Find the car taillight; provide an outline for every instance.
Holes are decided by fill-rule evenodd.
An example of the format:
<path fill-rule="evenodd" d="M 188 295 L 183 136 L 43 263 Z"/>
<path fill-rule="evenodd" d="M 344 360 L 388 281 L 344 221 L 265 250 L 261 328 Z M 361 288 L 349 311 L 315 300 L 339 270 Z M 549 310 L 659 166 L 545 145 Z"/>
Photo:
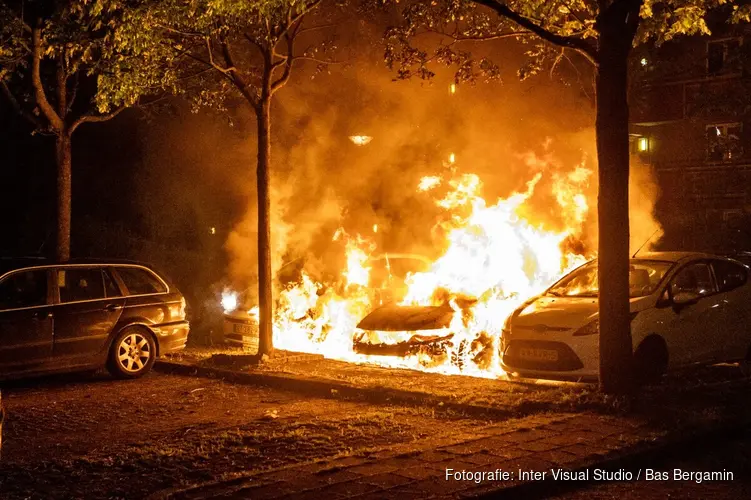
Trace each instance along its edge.
<path fill-rule="evenodd" d="M 179 305 L 177 304 L 173 304 L 169 306 L 169 314 L 171 319 L 179 319 L 181 320 L 185 318 L 186 303 L 184 298 L 181 298 Z"/>

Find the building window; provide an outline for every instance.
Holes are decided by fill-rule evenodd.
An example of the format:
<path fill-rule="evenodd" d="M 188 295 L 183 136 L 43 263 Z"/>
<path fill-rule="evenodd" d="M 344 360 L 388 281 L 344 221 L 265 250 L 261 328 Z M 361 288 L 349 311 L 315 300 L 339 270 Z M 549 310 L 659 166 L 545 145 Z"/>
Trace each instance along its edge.
<path fill-rule="evenodd" d="M 652 142 L 649 137 L 637 134 L 630 134 L 629 140 L 630 150 L 630 154 L 646 154 L 650 152 L 652 148 Z"/>
<path fill-rule="evenodd" d="M 740 64 L 741 60 L 740 54 L 741 42 L 741 38 L 732 38 L 707 42 L 707 56 L 706 65 L 708 74 L 712 75 L 737 72 L 741 70 Z"/>
<path fill-rule="evenodd" d="M 726 123 L 724 124 L 712 124 L 706 126 L 707 150 L 707 160 L 712 162 L 731 161 L 741 158 L 743 154 L 743 149 L 741 141 L 742 127 L 742 123 Z"/>

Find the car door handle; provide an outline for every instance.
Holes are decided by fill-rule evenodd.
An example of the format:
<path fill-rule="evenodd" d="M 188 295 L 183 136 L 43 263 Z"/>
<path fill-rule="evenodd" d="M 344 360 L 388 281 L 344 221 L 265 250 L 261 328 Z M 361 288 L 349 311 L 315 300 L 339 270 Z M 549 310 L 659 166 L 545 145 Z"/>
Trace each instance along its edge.
<path fill-rule="evenodd" d="M 103 309 L 110 312 L 113 312 L 119 310 L 123 308 L 123 306 L 118 304 L 110 304 Z"/>

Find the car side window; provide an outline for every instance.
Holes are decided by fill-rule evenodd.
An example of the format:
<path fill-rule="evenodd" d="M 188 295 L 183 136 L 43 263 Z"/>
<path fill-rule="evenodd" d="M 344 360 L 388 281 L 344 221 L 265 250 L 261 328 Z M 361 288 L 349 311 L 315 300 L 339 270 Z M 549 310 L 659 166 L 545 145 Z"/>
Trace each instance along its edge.
<path fill-rule="evenodd" d="M 163 293 L 167 291 L 165 285 L 149 271 L 141 268 L 131 267 L 117 267 L 116 271 L 127 288 L 129 295 L 138 295 L 159 293 Z"/>
<path fill-rule="evenodd" d="M 102 270 L 97 268 L 68 268 L 57 270 L 57 280 L 60 296 L 60 302 L 65 303 L 101 299 L 105 299 L 105 291 Z"/>
<path fill-rule="evenodd" d="M 709 265 L 705 263 L 695 263 L 687 266 L 678 272 L 676 276 L 672 279 L 670 286 L 671 293 L 674 297 L 680 293 L 689 293 L 701 296 L 707 295 L 716 292 L 710 270 Z"/>
<path fill-rule="evenodd" d="M 743 266 L 732 262 L 717 260 L 712 263 L 718 283 L 719 290 L 722 292 L 730 291 L 745 284 L 748 278 L 748 270 Z"/>
<path fill-rule="evenodd" d="M 14 273 L 8 276 L 0 282 L 0 310 L 5 310 L 23 308 L 43 305 L 47 304 L 48 291 L 47 270 L 34 270 L 32 271 L 23 271 Z"/>
<path fill-rule="evenodd" d="M 121 297 L 122 293 L 119 287 L 112 277 L 110 270 L 104 268 L 103 272 L 105 291 L 107 298 Z"/>

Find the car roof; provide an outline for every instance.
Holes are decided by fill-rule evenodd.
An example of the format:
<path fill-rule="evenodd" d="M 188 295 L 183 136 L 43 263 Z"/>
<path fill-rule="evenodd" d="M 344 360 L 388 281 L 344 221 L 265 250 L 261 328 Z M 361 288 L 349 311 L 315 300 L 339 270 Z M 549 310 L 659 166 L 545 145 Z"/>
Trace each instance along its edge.
<path fill-rule="evenodd" d="M 638 254 L 633 260 L 656 260 L 670 262 L 677 262 L 682 260 L 691 259 L 722 258 L 721 256 L 700 252 L 674 251 L 668 251 L 666 252 L 643 252 Z"/>
<path fill-rule="evenodd" d="M 97 258 L 73 259 L 63 262 L 37 257 L 30 257 L 10 258 L 0 257 L 0 276 L 10 271 L 30 267 L 52 266 L 63 265 L 133 265 L 142 266 L 154 271 L 153 266 L 146 263 L 123 259 L 105 259 Z"/>

